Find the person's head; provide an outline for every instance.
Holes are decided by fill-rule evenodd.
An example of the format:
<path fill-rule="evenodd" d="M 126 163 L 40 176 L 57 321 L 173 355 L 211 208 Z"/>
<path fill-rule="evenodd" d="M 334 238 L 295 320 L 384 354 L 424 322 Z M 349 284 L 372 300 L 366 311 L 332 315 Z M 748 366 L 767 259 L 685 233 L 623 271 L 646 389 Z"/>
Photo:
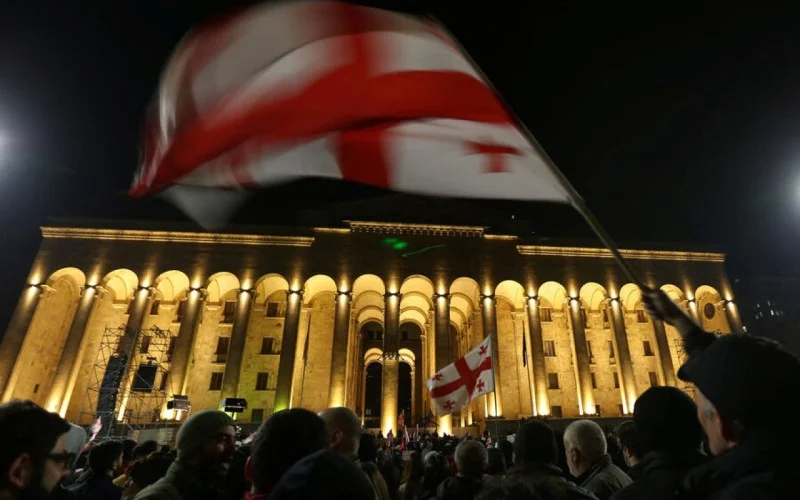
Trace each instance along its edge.
<path fill-rule="evenodd" d="M 424 477 L 423 486 L 425 490 L 431 490 L 436 488 L 442 482 L 451 475 L 448 463 L 445 456 L 437 452 L 430 452 L 425 458 Z"/>
<path fill-rule="evenodd" d="M 642 455 L 651 451 L 679 450 L 698 450 L 703 437 L 703 430 L 697 418 L 697 407 L 690 397 L 682 391 L 673 387 L 652 387 L 644 392 L 637 400 L 634 407 L 634 420 Z"/>
<path fill-rule="evenodd" d="M 106 440 L 96 445 L 90 450 L 88 460 L 89 467 L 94 475 L 101 476 L 107 475 L 110 476 L 115 476 L 122 467 L 124 446 L 123 442 L 114 440 Z"/>
<path fill-rule="evenodd" d="M 402 482 L 420 482 L 424 474 L 424 463 L 421 455 L 418 451 L 414 451 L 409 454 L 409 458 L 405 465 L 404 471 L 402 477 Z"/>
<path fill-rule="evenodd" d="M 29 401 L 14 401 L 0 405 L 0 430 L 4 431 L 0 449 L 0 495 L 9 498 L 29 500 L 46 499 L 50 492 L 69 471 L 69 467 L 75 459 L 74 455 L 67 451 L 65 444 L 66 435 L 70 430 L 70 425 L 56 414 L 48 412 Z"/>
<path fill-rule="evenodd" d="M 331 449 L 339 453 L 348 457 L 354 457 L 358 452 L 361 436 L 361 426 L 359 418 L 351 409 L 344 407 L 334 407 L 322 411 L 319 415 L 325 423 L 327 431 L 329 436 Z"/>
<path fill-rule="evenodd" d="M 488 453 L 486 448 L 482 443 L 475 441 L 464 441 L 457 446 L 455 450 L 455 461 L 457 469 L 459 475 L 464 477 L 479 478 L 484 474 L 488 463 Z"/>
<path fill-rule="evenodd" d="M 598 424 L 589 420 L 579 420 L 570 424 L 565 430 L 563 439 L 566 452 L 567 462 L 571 474 L 576 477 L 581 475 L 588 470 L 600 459 L 606 454 L 607 448 L 606 438 L 602 429 Z"/>
<path fill-rule="evenodd" d="M 504 455 L 502 450 L 498 448 L 491 448 L 487 450 L 488 454 L 488 458 L 487 473 L 491 475 L 504 475 L 507 469 Z"/>
<path fill-rule="evenodd" d="M 270 493 L 281 478 L 293 465 L 305 457 L 329 446 L 325 423 L 316 413 L 300 408 L 278 411 L 262 423 L 253 442 L 251 456 L 246 468 L 246 475 L 253 485 L 253 492 L 266 494 Z"/>
<path fill-rule="evenodd" d="M 212 476 L 221 481 L 227 475 L 233 455 L 236 436 L 233 420 L 224 412 L 216 410 L 204 410 L 192 415 L 183 423 L 178 432 L 176 442 L 177 460 L 197 469 L 197 475 Z"/>
<path fill-rule="evenodd" d="M 144 457 L 134 460 L 131 464 L 128 470 L 126 483 L 122 495 L 122 500 L 132 500 L 140 490 L 154 483 L 165 475 L 173 460 L 171 454 L 165 453 L 152 453 Z"/>
<path fill-rule="evenodd" d="M 793 394 L 800 390 L 800 360 L 777 343 L 765 338 L 747 335 L 725 335 L 708 342 L 705 348 L 692 352 L 688 360 L 678 371 L 679 378 L 696 386 L 697 417 L 708 439 L 710 451 L 716 456 L 734 447 L 754 433 L 776 435 L 783 426 L 775 424 L 774 415 L 785 407 L 786 394 Z M 781 439 L 791 438 L 793 442 L 787 446 L 797 446 L 800 438 L 781 435 Z"/>
<path fill-rule="evenodd" d="M 361 462 L 376 462 L 378 454 L 378 448 L 375 436 L 368 434 L 362 434 L 358 450 L 358 457 Z"/>
<path fill-rule="evenodd" d="M 557 451 L 558 449 L 554 430 L 546 423 L 541 421 L 531 420 L 522 425 L 516 435 L 514 444 L 515 464 L 520 465 L 537 463 L 548 464 L 555 464 L 557 460 Z"/>
<path fill-rule="evenodd" d="M 138 444 L 133 450 L 131 454 L 131 462 L 138 460 L 158 451 L 160 447 L 157 441 L 153 440 L 149 440 Z"/>
<path fill-rule="evenodd" d="M 85 429 L 79 426 L 70 423 L 70 429 L 65 437 L 65 443 L 66 451 L 70 453 L 74 456 L 74 460 L 69 464 L 69 468 L 73 468 L 77 462 L 80 455 L 87 441 L 87 434 Z"/>
<path fill-rule="evenodd" d="M 133 449 L 137 446 L 137 441 L 130 439 L 124 439 L 123 441 L 122 464 L 121 468 L 125 468 L 132 460 Z"/>
<path fill-rule="evenodd" d="M 387 483 L 378 469 L 376 464 L 369 462 L 361 463 L 361 469 L 369 481 L 373 491 L 375 500 L 391 500 L 391 497 Z"/>
<path fill-rule="evenodd" d="M 619 425 L 616 432 L 625 462 L 630 467 L 636 465 L 643 455 L 637 432 L 636 425 L 633 421 L 626 421 Z"/>

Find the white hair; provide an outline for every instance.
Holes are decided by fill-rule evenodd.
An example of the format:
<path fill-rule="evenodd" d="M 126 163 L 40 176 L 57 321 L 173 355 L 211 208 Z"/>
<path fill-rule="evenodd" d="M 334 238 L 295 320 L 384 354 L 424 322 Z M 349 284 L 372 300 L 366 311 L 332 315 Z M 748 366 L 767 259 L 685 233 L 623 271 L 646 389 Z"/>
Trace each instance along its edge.
<path fill-rule="evenodd" d="M 564 433 L 565 448 L 577 448 L 588 462 L 594 462 L 607 453 L 607 442 L 602 428 L 595 422 L 588 420 L 580 420 L 574 422 L 567 427 Z"/>

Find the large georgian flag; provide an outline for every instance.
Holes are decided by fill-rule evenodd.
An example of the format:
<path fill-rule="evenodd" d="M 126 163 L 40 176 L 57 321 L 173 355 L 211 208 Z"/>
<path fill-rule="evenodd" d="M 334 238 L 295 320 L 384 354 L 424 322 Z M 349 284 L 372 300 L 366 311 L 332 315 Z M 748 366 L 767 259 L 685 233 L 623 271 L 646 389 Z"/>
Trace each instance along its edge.
<path fill-rule="evenodd" d="M 196 218 L 213 218 L 229 200 L 238 198 L 242 188 L 265 186 L 309 176 L 344 179 L 419 194 L 569 202 L 561 183 L 456 43 L 434 23 L 404 15 L 337 2 L 301 1 L 256 6 L 212 26 L 195 31 L 181 43 L 167 65 L 145 132 L 145 155 L 131 192 L 135 197 L 162 191 Z"/>
<path fill-rule="evenodd" d="M 480 396 L 494 391 L 495 384 L 491 340 L 491 336 L 487 336 L 482 342 L 466 355 L 440 370 L 426 382 L 434 406 L 438 416 L 447 415 L 465 408 L 469 402 Z"/>

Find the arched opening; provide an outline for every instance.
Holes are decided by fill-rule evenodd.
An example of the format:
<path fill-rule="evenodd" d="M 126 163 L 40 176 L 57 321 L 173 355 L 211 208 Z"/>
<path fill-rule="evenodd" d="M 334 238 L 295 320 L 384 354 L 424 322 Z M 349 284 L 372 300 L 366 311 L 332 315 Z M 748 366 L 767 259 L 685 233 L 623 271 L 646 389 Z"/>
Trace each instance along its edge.
<path fill-rule="evenodd" d="M 382 366 L 379 362 L 375 361 L 367 365 L 366 370 L 364 387 L 364 426 L 370 428 L 376 428 L 380 427 L 381 408 L 382 398 Z"/>
<path fill-rule="evenodd" d="M 398 392 L 398 412 L 405 411 L 406 419 L 406 425 L 410 424 L 412 420 L 412 372 L 411 365 L 405 362 L 400 362 L 399 367 Z M 398 428 L 398 434 L 400 431 Z"/>

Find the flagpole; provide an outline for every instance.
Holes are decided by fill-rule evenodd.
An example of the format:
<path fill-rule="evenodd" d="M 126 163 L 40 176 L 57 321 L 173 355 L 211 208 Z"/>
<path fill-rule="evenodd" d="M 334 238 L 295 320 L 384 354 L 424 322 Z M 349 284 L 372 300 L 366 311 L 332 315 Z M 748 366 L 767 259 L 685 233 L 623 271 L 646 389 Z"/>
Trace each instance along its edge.
<path fill-rule="evenodd" d="M 496 353 L 492 352 L 492 362 L 491 364 L 493 373 L 494 385 L 495 383 L 493 395 L 495 416 L 495 426 L 496 440 L 499 439 L 499 414 L 497 398 L 498 400 L 498 394 L 496 390 L 499 380 L 497 376 L 497 370 L 494 362 Z M 493 339 L 490 339 L 490 345 L 493 346 L 494 344 Z M 490 335 L 496 335 L 496 332 Z"/>
<path fill-rule="evenodd" d="M 588 207 L 583 199 L 549 156 L 527 127 L 520 119 L 487 76 L 452 33 L 433 15 L 427 16 L 447 33 L 475 69 L 494 93 L 507 112 L 517 123 L 537 152 L 556 177 L 559 183 L 569 197 L 571 205 L 578 211 L 601 242 L 612 254 L 612 256 L 629 280 L 636 284 L 642 291 L 649 290 L 649 287 L 645 285 L 638 272 L 625 260 L 616 244 Z"/>

